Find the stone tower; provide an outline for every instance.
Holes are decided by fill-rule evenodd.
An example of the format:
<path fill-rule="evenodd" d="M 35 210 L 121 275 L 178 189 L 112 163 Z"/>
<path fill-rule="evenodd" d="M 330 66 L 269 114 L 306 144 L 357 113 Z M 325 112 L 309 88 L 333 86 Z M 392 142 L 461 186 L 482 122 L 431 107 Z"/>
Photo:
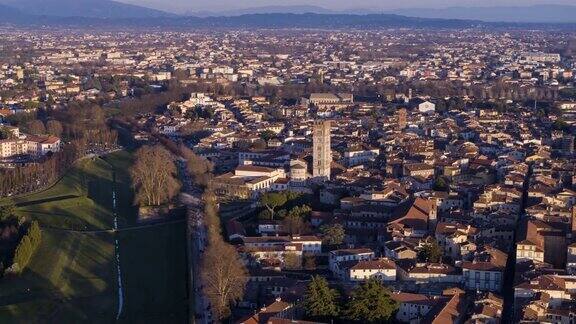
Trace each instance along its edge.
<path fill-rule="evenodd" d="M 575 241 L 576 243 L 576 206 L 575 204 L 572 208 L 571 227 L 571 237 L 574 243 Z"/>
<path fill-rule="evenodd" d="M 402 130 L 406 128 L 407 126 L 407 110 L 404 108 L 402 108 L 397 111 L 398 122 L 397 120 L 397 126 L 399 130 Z"/>
<path fill-rule="evenodd" d="M 315 178 L 329 180 L 330 178 L 330 168 L 332 160 L 331 149 L 331 125 L 330 121 L 324 121 L 315 121 L 313 131 L 313 177 Z"/>

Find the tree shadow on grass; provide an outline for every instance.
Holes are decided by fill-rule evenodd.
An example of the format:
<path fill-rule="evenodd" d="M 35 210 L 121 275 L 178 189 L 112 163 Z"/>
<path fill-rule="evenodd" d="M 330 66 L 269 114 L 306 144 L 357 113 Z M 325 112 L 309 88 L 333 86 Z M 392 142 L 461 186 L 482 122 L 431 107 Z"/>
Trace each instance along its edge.
<path fill-rule="evenodd" d="M 70 282 L 82 281 L 86 289 L 93 289 L 95 293 L 78 297 L 73 294 L 63 294 L 62 288 L 54 285 L 40 274 L 30 271 L 26 271 L 18 278 L 6 278 L 1 280 L 17 280 L 22 281 L 20 290 L 15 290 L 11 294 L 0 297 L 0 322 L 7 323 L 77 323 L 81 321 L 86 321 L 95 323 L 112 322 L 115 314 L 115 299 L 110 290 L 100 294 L 96 288 L 87 288 L 93 285 L 92 281 L 86 280 L 70 269 L 66 269 Z"/>
<path fill-rule="evenodd" d="M 79 198 L 81 196 L 75 195 L 62 195 L 64 196 L 59 196 L 48 198 L 31 201 L 26 202 L 16 203 L 16 207 L 24 207 L 42 204 L 45 203 L 53 202 L 71 199 L 75 198 Z"/>
<path fill-rule="evenodd" d="M 80 321 L 99 322 L 112 322 L 115 315 L 117 304 L 117 281 L 113 239 L 113 235 L 109 233 L 93 234 L 63 233 L 44 230 L 42 243 L 28 268 L 19 277 L 7 278 L 0 280 L 0 322 L 53 323 L 76 323 Z"/>
<path fill-rule="evenodd" d="M 142 229 L 119 234 L 126 302 L 123 320 L 127 322 L 166 322 L 175 323 L 186 322 L 188 299 L 186 284 L 188 277 L 186 257 L 185 229 L 176 224 L 159 227 Z"/>

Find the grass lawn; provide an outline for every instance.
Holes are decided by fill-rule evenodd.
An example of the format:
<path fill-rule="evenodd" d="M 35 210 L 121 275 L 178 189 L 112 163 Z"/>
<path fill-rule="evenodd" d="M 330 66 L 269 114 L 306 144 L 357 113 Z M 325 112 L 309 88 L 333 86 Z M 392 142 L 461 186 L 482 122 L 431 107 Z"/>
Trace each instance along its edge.
<path fill-rule="evenodd" d="M 19 278 L 5 278 L 0 284 L 0 312 L 0 322 L 36 322 L 40 319 L 54 320 L 59 319 L 65 322 L 74 322 L 84 320 L 108 322 L 113 319 L 116 301 L 114 281 L 116 277 L 114 265 L 114 247 L 110 234 L 89 235 L 74 233 L 64 233 L 51 230 L 44 230 L 41 244 L 27 270 Z"/>
<path fill-rule="evenodd" d="M 42 227 L 55 227 L 65 229 L 90 229 L 95 230 L 112 228 L 113 220 L 111 205 L 111 196 L 112 176 L 111 167 L 101 159 L 85 159 L 80 161 L 58 182 L 46 190 L 31 194 L 13 198 L 14 203 L 18 206 L 17 214 L 38 220 Z"/>
<path fill-rule="evenodd" d="M 5 278 L 0 281 L 0 323 L 19 323 L 42 322 L 74 323 L 82 321 L 93 323 L 106 323 L 115 321 L 118 304 L 117 280 L 114 241 L 116 235 L 119 240 L 125 301 L 123 317 L 126 321 L 159 322 L 166 318 L 173 322 L 186 322 L 186 265 L 184 224 L 175 224 L 117 233 L 77 233 L 68 230 L 105 230 L 113 228 L 112 189 L 114 173 L 116 169 L 117 208 L 120 228 L 136 224 L 137 209 L 132 204 L 133 198 L 128 171 L 132 161 L 131 153 L 123 151 L 110 154 L 103 159 L 81 160 L 55 185 L 41 192 L 13 198 L 18 207 L 17 212 L 21 215 L 38 220 L 43 230 L 42 241 L 28 268 L 18 278 Z"/>

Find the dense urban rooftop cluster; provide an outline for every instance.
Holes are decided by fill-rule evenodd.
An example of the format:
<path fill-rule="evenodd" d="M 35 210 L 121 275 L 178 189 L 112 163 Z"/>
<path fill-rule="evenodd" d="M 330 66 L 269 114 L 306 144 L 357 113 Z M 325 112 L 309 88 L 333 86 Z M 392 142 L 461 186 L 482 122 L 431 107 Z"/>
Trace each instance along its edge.
<path fill-rule="evenodd" d="M 209 184 L 218 197 L 224 234 L 239 253 L 249 272 L 246 293 L 232 311 L 239 323 L 282 323 L 308 319 L 303 298 L 311 275 L 321 275 L 348 296 L 354 287 L 372 278 L 384 283 L 397 305 L 396 320 L 409 323 L 499 323 L 522 322 L 572 323 L 576 314 L 576 185 L 575 162 L 576 92 L 575 87 L 576 55 L 574 33 L 466 30 L 311 31 L 307 30 L 184 32 L 92 32 L 51 30 L 41 33 L 4 28 L 0 32 L 0 157 L 5 169 L 42 161 L 41 157 L 58 151 L 66 134 L 28 125 L 17 116 L 69 108 L 74 102 L 101 106 L 113 118 L 129 109 L 137 112 L 126 121 L 133 126 L 135 142 L 150 143 L 160 134 L 182 143 L 213 164 L 214 175 Z M 177 88 L 183 94 L 144 110 L 145 100 L 133 103 L 136 99 L 167 93 Z"/>

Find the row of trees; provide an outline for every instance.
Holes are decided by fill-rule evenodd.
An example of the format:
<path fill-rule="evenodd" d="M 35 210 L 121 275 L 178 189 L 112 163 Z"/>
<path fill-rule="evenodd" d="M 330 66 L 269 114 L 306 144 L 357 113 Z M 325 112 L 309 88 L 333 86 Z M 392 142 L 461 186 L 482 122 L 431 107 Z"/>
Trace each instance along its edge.
<path fill-rule="evenodd" d="M 235 248 L 224 240 L 221 232 L 222 228 L 219 216 L 216 197 L 210 185 L 213 167 L 209 161 L 199 156 L 183 145 L 177 147 L 171 143 L 166 143 L 172 152 L 178 154 L 186 160 L 186 168 L 196 186 L 204 189 L 202 200 L 204 204 L 204 219 L 207 231 L 208 245 L 202 256 L 202 261 L 200 267 L 201 280 L 203 284 L 203 291 L 210 303 L 214 317 L 220 321 L 230 316 L 232 304 L 240 300 L 244 295 L 246 283 L 248 278 L 246 269 Z"/>
<path fill-rule="evenodd" d="M 190 174 L 194 183 L 204 188 L 208 186 L 212 177 L 213 165 L 210 161 L 197 155 L 190 149 L 184 145 L 180 145 L 180 153 L 182 157 L 186 160 L 186 165 L 188 173 Z"/>
<path fill-rule="evenodd" d="M 294 192 L 287 191 L 285 192 L 274 192 L 264 193 L 260 198 L 260 203 L 265 209 L 259 214 L 259 218 L 264 219 L 281 219 L 285 231 L 290 234 L 305 234 L 310 232 L 310 215 L 312 210 L 310 206 L 306 204 L 306 200 L 304 196 Z M 276 209 L 282 207 L 284 208 L 276 211 Z"/>
<path fill-rule="evenodd" d="M 230 306 L 234 303 L 238 301 L 243 297 L 247 280 L 247 272 L 235 248 L 231 245 L 224 241 L 221 232 L 221 226 L 216 204 L 216 198 L 209 188 L 208 188 L 203 196 L 203 200 L 205 204 L 204 215 L 208 232 L 208 246 L 203 255 L 201 267 L 201 276 L 204 286 L 203 290 L 209 301 L 215 318 L 221 320 L 230 316 L 231 312 Z"/>
<path fill-rule="evenodd" d="M 304 298 L 304 307 L 307 317 L 312 320 L 327 322 L 339 321 L 363 323 L 383 323 L 392 321 L 399 305 L 395 300 L 391 298 L 390 291 L 375 279 L 370 279 L 354 289 L 351 294 L 350 298 L 346 299 L 342 298 L 342 294 L 336 289 L 330 287 L 326 279 L 319 276 L 314 276 L 308 286 Z"/>
<path fill-rule="evenodd" d="M 54 128 L 53 121 L 57 121 L 62 124 L 61 136 L 67 140 L 82 140 L 87 143 L 90 147 L 102 147 L 106 148 L 115 145 L 117 141 L 117 133 L 107 125 L 106 110 L 100 106 L 88 103 L 72 103 L 65 109 L 53 110 L 47 111 L 46 116 L 41 116 L 45 120 L 47 132 L 54 135 L 58 130 L 57 123 Z M 56 130 L 49 131 L 56 127 Z"/>
<path fill-rule="evenodd" d="M 100 106 L 84 103 L 72 103 L 67 107 L 58 110 L 44 109 L 39 109 L 37 113 L 24 113 L 12 115 L 7 118 L 9 123 L 20 128 L 27 133 L 42 135 L 47 134 L 62 137 L 65 144 L 60 152 L 50 154 L 31 164 L 12 169 L 0 169 L 0 196 L 5 196 L 24 193 L 42 188 L 51 184 L 72 166 L 73 162 L 87 153 L 96 150 L 105 150 L 115 147 L 118 136 L 116 131 L 110 129 L 106 123 L 104 110 Z M 1 132 L 3 137 L 8 137 L 7 132 Z"/>
<path fill-rule="evenodd" d="M 67 141 L 84 139 L 89 145 L 112 145 L 116 144 L 116 138 L 113 132 L 107 124 L 106 113 L 102 107 L 92 103 L 78 102 L 71 102 L 65 107 L 60 107 L 59 109 L 43 108 L 34 113 L 20 113 L 7 117 L 8 124 L 21 128 L 22 132 L 37 135 L 51 135 L 60 137 Z"/>
<path fill-rule="evenodd" d="M 24 128 L 28 133 L 36 135 L 43 135 L 47 134 L 59 137 L 62 136 L 63 131 L 63 127 L 61 122 L 56 120 L 50 120 L 45 123 L 41 120 L 36 119 L 27 123 Z"/>
<path fill-rule="evenodd" d="M 79 157 L 83 156 L 84 152 L 82 146 L 77 142 L 73 142 L 65 145 L 61 151 L 45 157 L 37 163 L 30 164 L 12 169 L 0 169 L 0 196 L 8 196 L 30 192 L 47 186 L 51 184 L 64 174 L 64 173 Z"/>
<path fill-rule="evenodd" d="M 41 239 L 41 231 L 37 221 L 33 221 L 29 227 L 26 233 L 22 238 L 16 248 L 15 252 L 12 266 L 7 270 L 13 273 L 21 273 L 28 265 L 34 253 L 38 247 L 40 243 Z"/>
<path fill-rule="evenodd" d="M 259 214 L 259 218 L 264 219 L 281 219 L 284 230 L 290 234 L 302 234 L 307 233 L 310 229 L 310 216 L 312 209 L 306 203 L 306 197 L 301 194 L 288 191 L 283 192 L 270 192 L 262 194 L 260 198 L 260 203 L 265 209 Z M 329 248 L 336 248 L 342 244 L 344 240 L 345 234 L 344 228 L 340 223 L 323 225 L 320 229 L 323 235 L 324 244 Z M 282 209 L 275 211 L 280 208 Z"/>
<path fill-rule="evenodd" d="M 287 210 L 294 206 L 303 205 L 306 203 L 305 197 L 301 194 L 295 192 L 287 191 L 281 192 L 270 192 L 262 194 L 259 201 L 261 206 L 265 207 L 265 210 L 258 216 L 261 218 L 268 218 L 273 220 L 277 217 L 279 218 L 283 218 L 287 215 L 288 211 Z M 284 207 L 283 211 L 276 212 L 276 208 Z"/>
<path fill-rule="evenodd" d="M 138 114 L 144 114 L 153 112 L 159 109 L 166 108 L 169 103 L 186 100 L 190 93 L 193 92 L 190 88 L 182 87 L 176 84 L 169 84 L 167 91 L 160 93 L 154 93 L 144 94 L 139 97 L 126 98 L 120 101 L 116 104 L 116 108 L 120 108 L 120 112 L 123 117 L 132 117 Z"/>

